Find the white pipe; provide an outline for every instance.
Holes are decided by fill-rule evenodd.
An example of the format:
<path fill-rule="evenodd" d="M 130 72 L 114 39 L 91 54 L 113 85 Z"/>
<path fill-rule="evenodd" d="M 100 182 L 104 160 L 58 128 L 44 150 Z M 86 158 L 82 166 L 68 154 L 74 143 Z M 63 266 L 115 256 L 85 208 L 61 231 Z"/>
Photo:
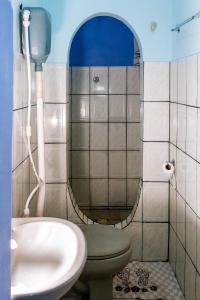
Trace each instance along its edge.
<path fill-rule="evenodd" d="M 30 214 L 29 205 L 33 197 L 39 188 L 41 184 L 41 180 L 38 174 L 33 160 L 31 148 L 31 140 L 30 142 L 31 136 L 31 127 L 30 123 L 31 119 L 31 66 L 30 55 L 29 40 L 29 36 L 30 16 L 30 12 L 29 10 L 25 10 L 23 14 L 23 24 L 25 32 L 25 51 L 27 66 L 28 86 L 28 110 L 27 121 L 26 130 L 27 142 L 29 158 L 35 175 L 37 180 L 37 184 L 30 194 L 26 202 L 24 212 L 24 216 L 29 216 Z"/>
<path fill-rule="evenodd" d="M 37 205 L 36 216 L 39 217 L 43 216 L 44 211 L 45 197 L 45 170 L 44 139 L 44 115 L 43 102 L 42 93 L 43 95 L 42 86 L 42 71 L 37 71 L 36 74 L 36 89 L 37 109 L 37 134 L 38 154 L 38 170 L 39 176 L 41 180 L 42 181 L 40 185 L 39 190 Z"/>

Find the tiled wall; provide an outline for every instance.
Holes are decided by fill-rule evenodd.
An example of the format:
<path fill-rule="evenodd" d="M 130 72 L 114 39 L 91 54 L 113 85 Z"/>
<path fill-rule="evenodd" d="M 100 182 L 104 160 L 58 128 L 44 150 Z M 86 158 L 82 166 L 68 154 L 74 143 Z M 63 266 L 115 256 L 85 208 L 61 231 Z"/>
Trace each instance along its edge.
<path fill-rule="evenodd" d="M 143 196 L 140 201 L 133 221 L 124 229 L 129 233 L 133 243 L 132 259 L 136 260 L 153 261 L 166 261 L 168 256 L 168 184 L 162 172 L 162 165 L 168 158 L 168 128 L 169 74 L 169 63 L 147 62 L 141 68 L 140 76 L 141 78 L 141 103 L 143 114 L 143 129 L 144 133 L 143 144 L 144 149 L 143 156 L 143 175 L 144 179 L 143 188 Z M 69 146 L 68 121 L 69 106 L 68 83 L 68 70 L 65 65 L 52 64 L 45 64 L 44 69 L 44 89 L 45 111 L 45 139 L 47 191 L 46 196 L 45 215 L 48 216 L 66 218 L 77 223 L 81 222 L 76 214 L 68 196 L 66 202 L 66 184 L 68 177 L 67 172 L 69 168 L 67 156 Z M 23 121 L 22 114 L 25 118 L 27 107 L 19 100 L 24 97 L 21 94 L 26 85 L 21 83 L 26 81 L 22 77 L 21 68 L 21 64 L 15 66 L 15 93 L 21 95 L 13 112 L 15 120 L 13 128 L 14 137 L 13 152 L 16 161 L 13 167 L 14 182 L 13 189 L 13 203 L 16 211 L 15 215 L 19 216 L 22 211 L 21 199 L 25 201 L 30 189 L 28 182 L 29 178 L 33 178 L 32 172 L 29 171 L 29 167 L 23 167 L 27 164 L 29 165 L 26 154 L 23 160 L 21 152 L 26 149 L 22 142 L 22 136 L 21 132 L 22 126 L 18 126 L 17 120 Z M 36 160 L 36 151 L 34 151 L 34 156 Z M 24 177 L 27 181 L 22 181 Z"/>
<path fill-rule="evenodd" d="M 67 156 L 68 126 L 69 122 L 68 117 L 68 81 L 66 65 L 56 65 L 45 64 L 43 76 L 44 101 L 45 135 L 45 157 L 46 183 L 46 189 L 45 216 L 67 218 L 66 193 L 67 171 Z M 25 130 L 27 115 L 27 82 L 26 63 L 22 55 L 18 54 L 15 59 L 14 76 L 14 93 L 13 116 L 13 216 L 17 217 L 22 216 L 25 203 L 36 182 L 29 160 L 26 144 Z M 32 145 L 33 157 L 37 168 L 37 138 L 36 121 L 37 115 L 35 99 L 35 75 L 32 69 L 32 115 L 31 119 L 32 133 L 31 143 Z M 37 194 L 30 203 L 31 216 L 35 216 L 35 211 L 37 199 Z"/>
<path fill-rule="evenodd" d="M 169 156 L 169 62 L 144 62 L 141 83 L 141 94 L 143 117 L 143 200 L 142 207 L 143 211 L 142 215 L 143 229 L 143 259 L 151 261 L 154 260 L 167 260 L 168 256 L 168 221 L 169 199 L 169 185 L 162 168 L 163 163 L 168 160 Z"/>
<path fill-rule="evenodd" d="M 71 85 L 72 89 L 71 104 L 71 178 L 73 192 L 80 207 L 127 207 L 132 207 L 137 196 L 137 192 L 139 188 L 139 179 L 141 176 L 141 154 L 140 123 L 139 66 L 132 67 L 83 67 L 81 68 L 73 67 Z M 96 83 L 95 78 L 100 80 Z"/>
<path fill-rule="evenodd" d="M 27 87 L 27 78 L 26 63 L 22 55 L 16 52 L 14 59 L 14 88 L 13 111 L 13 140 L 12 145 L 13 149 L 12 168 L 13 180 L 12 184 L 13 196 L 13 211 L 12 213 L 14 217 L 19 217 L 23 215 L 24 206 L 30 192 L 34 186 L 35 182 L 32 172 L 30 169 L 30 164 L 28 156 L 27 146 L 25 132 L 26 128 L 27 112 L 27 94 L 28 96 Z M 35 93 L 34 95 L 35 83 L 34 73 L 32 69 L 32 72 L 32 114 L 31 121 L 32 129 L 31 146 L 33 154 L 34 160 L 36 157 L 37 148 L 36 141 L 36 124 L 35 120 L 37 115 L 35 103 Z"/>
<path fill-rule="evenodd" d="M 187 300 L 200 300 L 200 54 L 187 57 L 171 62 L 170 83 L 171 88 L 170 91 L 170 159 L 175 161 L 176 171 L 176 182 L 173 180 L 170 185 L 170 262 Z"/>
<path fill-rule="evenodd" d="M 65 64 L 44 64 L 44 99 L 45 139 L 45 159 L 46 181 L 46 191 L 45 212 L 45 216 L 59 217 L 66 219 L 67 217 L 67 212 L 66 189 L 68 164 L 67 162 L 69 129 L 69 94 L 68 85 L 69 81 L 68 76 L 68 70 Z"/>
<path fill-rule="evenodd" d="M 143 138 L 143 196 L 140 200 L 134 219 L 124 230 L 129 233 L 133 244 L 132 260 L 155 261 L 166 261 L 168 258 L 168 222 L 169 200 L 169 184 L 162 171 L 162 165 L 169 157 L 169 63 L 165 62 L 146 62 L 140 69 L 140 87 L 141 101 L 143 130 L 142 134 Z M 73 222 L 80 222 L 77 217 L 76 213 L 72 212 L 71 205 L 68 199 L 69 217 Z"/>

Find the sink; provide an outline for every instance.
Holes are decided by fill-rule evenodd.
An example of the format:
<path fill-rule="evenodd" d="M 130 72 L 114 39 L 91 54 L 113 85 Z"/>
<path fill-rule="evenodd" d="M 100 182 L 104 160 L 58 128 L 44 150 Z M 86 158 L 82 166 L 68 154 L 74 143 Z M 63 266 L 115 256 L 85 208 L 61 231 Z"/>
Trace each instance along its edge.
<path fill-rule="evenodd" d="M 11 258 L 11 267 L 12 271 L 11 280 L 11 298 L 15 299 L 52 300 L 56 300 L 63 296 L 75 283 L 78 279 L 82 271 L 86 261 L 86 242 L 83 234 L 77 225 L 65 220 L 45 217 L 43 218 L 14 218 L 12 221 Z"/>

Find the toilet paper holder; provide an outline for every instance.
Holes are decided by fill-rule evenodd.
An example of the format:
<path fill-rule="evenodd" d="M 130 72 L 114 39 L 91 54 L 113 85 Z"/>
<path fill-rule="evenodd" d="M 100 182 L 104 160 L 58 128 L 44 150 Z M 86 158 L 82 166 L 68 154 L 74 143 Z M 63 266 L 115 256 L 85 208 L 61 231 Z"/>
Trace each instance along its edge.
<path fill-rule="evenodd" d="M 173 160 L 171 161 L 167 161 L 163 164 L 162 168 L 165 174 L 166 174 L 168 178 L 169 180 L 171 176 L 172 177 L 175 172 L 175 161 Z"/>

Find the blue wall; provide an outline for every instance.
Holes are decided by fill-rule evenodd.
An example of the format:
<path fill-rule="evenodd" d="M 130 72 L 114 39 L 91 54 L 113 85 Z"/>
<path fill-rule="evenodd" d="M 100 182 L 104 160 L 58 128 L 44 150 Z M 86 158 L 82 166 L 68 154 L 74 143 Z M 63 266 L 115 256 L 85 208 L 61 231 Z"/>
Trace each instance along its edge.
<path fill-rule="evenodd" d="M 69 52 L 72 40 L 75 34 L 82 24 L 89 19 L 97 15 L 110 15 L 124 21 L 127 26 L 136 34 L 140 41 L 143 54 L 143 59 L 146 61 L 168 61 L 171 57 L 171 31 L 170 31 L 172 24 L 172 4 L 174 0 L 106 0 L 95 1 L 93 0 L 61 0 L 57 1 L 41 0 L 21 0 L 22 3 L 27 6 L 42 6 L 48 10 L 52 17 L 52 47 L 48 62 L 55 63 L 69 63 Z M 150 23 L 153 21 L 157 22 L 158 26 L 155 32 L 150 32 Z"/>
<path fill-rule="evenodd" d="M 10 300 L 10 234 L 11 212 L 11 156 L 12 134 L 12 74 L 13 62 L 12 55 L 13 57 L 12 14 L 12 9 L 9 0 L 1 0 L 0 3 L 0 72 L 0 147 L 0 299 L 5 300 Z"/>
<path fill-rule="evenodd" d="M 123 23 L 117 19 L 111 17 L 105 16 L 99 16 L 91 19 L 82 25 L 76 34 L 72 42 L 70 53 L 70 65 L 73 66 L 128 66 L 133 65 L 134 51 L 134 38 L 133 34 L 129 28 Z"/>

